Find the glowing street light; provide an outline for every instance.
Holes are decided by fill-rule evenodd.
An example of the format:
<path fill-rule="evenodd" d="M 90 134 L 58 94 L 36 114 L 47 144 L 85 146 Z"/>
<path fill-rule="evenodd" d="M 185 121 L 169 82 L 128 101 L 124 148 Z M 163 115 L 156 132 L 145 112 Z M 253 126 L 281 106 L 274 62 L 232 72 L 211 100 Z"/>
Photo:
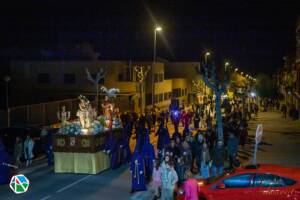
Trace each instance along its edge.
<path fill-rule="evenodd" d="M 155 29 L 155 31 L 159 31 L 157 32 L 162 31 L 162 28 L 159 26 L 157 26 Z"/>
<path fill-rule="evenodd" d="M 154 71 L 153 67 L 154 69 L 153 65 L 155 65 L 156 59 L 156 44 L 157 32 L 161 32 L 162 31 L 162 27 L 158 26 L 155 26 L 154 31 L 154 39 L 153 54 L 153 63 L 151 71 L 151 75 L 152 91 L 152 105 L 154 108 L 154 94 L 155 96 L 154 92 L 155 94 L 154 79 Z"/>
<path fill-rule="evenodd" d="M 235 68 L 235 72 L 239 71 L 238 70 L 238 68 Z"/>
<path fill-rule="evenodd" d="M 231 64 L 228 62 L 229 61 L 225 62 L 225 71 L 227 71 L 227 67 Z"/>
<path fill-rule="evenodd" d="M 212 54 L 210 52 L 206 52 L 205 55 L 205 63 L 207 63 L 207 58 Z"/>

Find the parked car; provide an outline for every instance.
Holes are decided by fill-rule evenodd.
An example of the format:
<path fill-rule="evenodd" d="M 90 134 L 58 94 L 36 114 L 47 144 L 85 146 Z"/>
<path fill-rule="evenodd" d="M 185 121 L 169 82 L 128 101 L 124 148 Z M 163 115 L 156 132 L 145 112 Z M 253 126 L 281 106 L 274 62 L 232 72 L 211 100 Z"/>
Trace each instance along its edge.
<path fill-rule="evenodd" d="M 198 179 L 199 193 L 199 199 L 202 200 L 279 200 L 300 200 L 300 168 L 277 166 L 279 165 L 264 164 L 260 165 L 241 167 L 231 171 L 226 172 L 220 176 L 215 178 L 203 179 Z M 179 188 L 176 192 L 176 196 L 177 200 L 183 200 L 185 194 L 183 189 Z"/>
<path fill-rule="evenodd" d="M 2 139 L 5 146 L 7 152 L 12 156 L 14 151 L 14 146 L 17 135 L 18 136 L 22 138 L 23 141 L 23 143 L 26 138 L 27 134 L 30 134 L 31 138 L 34 140 L 35 144 L 34 150 L 33 152 L 35 156 L 41 155 L 45 153 L 45 150 L 43 142 L 41 136 L 41 131 L 39 128 L 29 127 L 7 127 L 9 128 L 4 128 L 0 129 L 0 136 Z"/>

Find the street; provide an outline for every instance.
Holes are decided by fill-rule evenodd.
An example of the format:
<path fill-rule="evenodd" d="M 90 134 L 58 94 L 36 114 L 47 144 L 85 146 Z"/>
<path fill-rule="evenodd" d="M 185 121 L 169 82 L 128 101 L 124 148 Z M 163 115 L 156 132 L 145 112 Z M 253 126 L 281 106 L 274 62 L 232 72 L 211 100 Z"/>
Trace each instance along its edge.
<path fill-rule="evenodd" d="M 128 165 L 124 165 L 116 170 L 108 170 L 97 175 L 59 174 L 55 174 L 52 167 L 41 166 L 34 170 L 24 170 L 24 174 L 31 180 L 29 191 L 27 193 L 19 195 L 14 194 L 10 189 L 8 185 L 0 185 L 0 199 L 7 200 L 21 199 L 22 200 L 64 200 L 68 199 L 77 200 L 87 199 L 92 200 L 100 199 L 109 200 L 148 199 L 145 192 L 130 194 L 131 184 L 131 177 L 128 169 Z M 263 142 L 260 144 L 257 156 L 258 163 L 268 163 L 295 166 L 300 167 L 300 161 L 299 157 L 300 151 L 300 125 L 299 121 L 293 121 L 282 119 L 280 113 L 276 112 L 261 112 L 258 117 L 249 122 L 249 142 L 245 147 L 240 149 L 239 156 L 244 164 L 247 160 L 251 161 L 253 153 L 253 140 L 257 124 L 263 124 Z M 154 136 L 150 140 L 154 142 Z"/>

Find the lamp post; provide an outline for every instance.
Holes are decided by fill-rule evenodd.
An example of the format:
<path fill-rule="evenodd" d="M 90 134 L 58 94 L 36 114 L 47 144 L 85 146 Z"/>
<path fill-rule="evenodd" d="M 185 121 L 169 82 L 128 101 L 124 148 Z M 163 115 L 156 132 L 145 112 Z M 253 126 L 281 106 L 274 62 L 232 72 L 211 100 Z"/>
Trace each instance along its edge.
<path fill-rule="evenodd" d="M 151 71 L 151 76 L 152 92 L 152 107 L 154 107 L 154 97 L 155 93 L 154 78 L 154 68 L 156 61 L 156 44 L 157 32 L 163 31 L 161 30 L 163 29 L 159 26 L 156 26 L 154 29 L 154 38 L 153 53 L 153 63 Z"/>
<path fill-rule="evenodd" d="M 225 72 L 227 71 L 227 67 L 231 64 L 229 62 L 225 62 Z"/>
<path fill-rule="evenodd" d="M 205 64 L 207 64 L 208 57 L 212 54 L 210 52 L 206 52 L 205 55 Z"/>
<path fill-rule="evenodd" d="M 9 93 L 8 95 L 9 89 L 9 83 L 11 79 L 11 77 L 7 75 L 4 77 L 4 81 L 6 82 L 6 103 L 7 119 L 7 124 L 8 128 L 10 125 L 10 117 L 9 102 Z"/>
<path fill-rule="evenodd" d="M 139 94 L 140 98 L 139 99 L 140 113 L 142 116 L 144 109 L 145 105 L 143 95 L 144 97 L 144 89 L 143 84 L 144 86 L 144 81 L 150 68 L 150 66 L 146 69 L 145 67 L 141 66 L 137 66 L 133 69 L 136 71 L 138 80 L 139 82 L 139 86 L 140 96 Z"/>
<path fill-rule="evenodd" d="M 207 51 L 205 54 L 205 66 L 206 64 L 207 65 L 208 59 L 208 58 L 211 54 L 211 53 Z M 204 94 L 206 98 L 207 92 L 207 86 L 208 85 L 204 84 Z M 207 66 L 206 66 L 206 67 L 207 67 Z"/>

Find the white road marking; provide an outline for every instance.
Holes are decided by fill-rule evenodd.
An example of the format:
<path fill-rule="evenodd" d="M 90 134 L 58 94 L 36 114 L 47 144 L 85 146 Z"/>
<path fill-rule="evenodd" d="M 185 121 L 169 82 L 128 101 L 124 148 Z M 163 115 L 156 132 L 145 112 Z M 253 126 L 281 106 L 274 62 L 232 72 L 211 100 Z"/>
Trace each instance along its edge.
<path fill-rule="evenodd" d="M 92 175 L 88 175 L 84 177 L 66 186 L 56 191 L 56 193 L 59 193 L 69 188 L 70 188 L 80 182 L 90 177 Z"/>
<path fill-rule="evenodd" d="M 46 200 L 52 197 L 49 195 L 44 197 L 40 200 Z"/>

